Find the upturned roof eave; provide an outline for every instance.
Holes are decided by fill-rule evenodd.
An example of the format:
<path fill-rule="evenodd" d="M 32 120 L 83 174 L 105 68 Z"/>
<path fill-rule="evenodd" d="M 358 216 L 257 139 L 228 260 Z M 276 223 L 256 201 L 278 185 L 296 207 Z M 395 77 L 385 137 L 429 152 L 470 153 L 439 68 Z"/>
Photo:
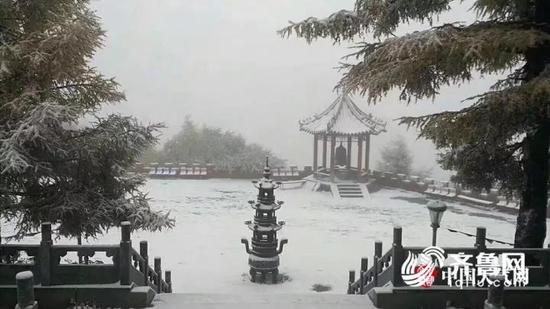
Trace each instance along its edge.
<path fill-rule="evenodd" d="M 370 114 L 363 112 L 346 94 L 339 97 L 322 112 L 299 122 L 301 132 L 302 131 L 311 134 L 333 135 L 344 136 L 356 136 L 369 134 L 372 135 L 377 135 L 386 131 L 385 126 L 385 122 L 375 118 Z M 355 120 L 360 122 L 364 129 L 362 130 L 356 130 L 348 132 L 344 132 L 332 129 L 340 116 L 343 108 L 349 111 Z"/>
<path fill-rule="evenodd" d="M 373 130 L 368 130 L 352 132 L 341 132 L 329 130 L 312 130 L 305 128 L 300 127 L 300 131 L 305 132 L 309 134 L 316 135 L 325 135 L 329 136 L 333 135 L 342 136 L 356 136 L 367 135 L 367 134 L 375 136 L 381 134 L 379 133 L 387 132 L 385 128 L 379 130 L 371 131 Z"/>

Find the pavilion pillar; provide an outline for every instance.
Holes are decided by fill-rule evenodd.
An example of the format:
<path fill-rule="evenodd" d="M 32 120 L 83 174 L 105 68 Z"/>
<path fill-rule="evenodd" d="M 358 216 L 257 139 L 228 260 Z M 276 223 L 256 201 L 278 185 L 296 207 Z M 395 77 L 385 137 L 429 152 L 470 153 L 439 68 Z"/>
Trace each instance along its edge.
<path fill-rule="evenodd" d="M 365 137 L 365 145 L 366 143 L 365 152 L 365 159 L 364 166 L 365 164 L 365 169 L 367 172 L 368 173 L 369 168 L 370 170 L 370 145 L 371 135 L 369 134 L 368 133 Z"/>
<path fill-rule="evenodd" d="M 358 163 L 357 161 L 358 176 L 360 176 L 361 175 L 362 163 L 363 156 L 362 151 L 363 149 L 362 144 L 363 138 L 362 136 L 358 136 Z"/>
<path fill-rule="evenodd" d="M 313 163 L 313 168 L 314 176 L 316 172 L 317 174 L 318 166 L 318 135 L 316 134 L 314 134 L 314 140 Z"/>
<path fill-rule="evenodd" d="M 335 151 L 336 137 L 335 135 L 331 135 L 331 140 L 330 163 L 330 172 L 331 176 L 334 176 L 335 168 Z"/>
<path fill-rule="evenodd" d="M 321 165 L 325 168 L 327 168 L 327 136 L 325 135 L 323 135 L 323 147 L 322 152 L 323 150 L 322 157 L 322 161 L 323 165 Z"/>
<path fill-rule="evenodd" d="M 348 173 L 351 169 L 351 161 L 352 143 L 352 136 L 348 136 L 347 145 L 347 167 Z"/>

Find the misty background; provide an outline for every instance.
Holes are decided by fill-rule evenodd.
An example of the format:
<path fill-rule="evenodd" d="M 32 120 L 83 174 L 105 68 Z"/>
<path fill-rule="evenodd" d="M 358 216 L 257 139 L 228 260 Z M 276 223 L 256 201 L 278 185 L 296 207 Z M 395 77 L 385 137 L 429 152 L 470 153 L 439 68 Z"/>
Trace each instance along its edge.
<path fill-rule="evenodd" d="M 354 0 L 151 0 L 98 0 L 93 3 L 107 33 L 105 47 L 97 53 L 94 62 L 105 75 L 115 77 L 126 93 L 127 101 L 117 105 L 106 107 L 106 111 L 135 116 L 145 123 L 163 122 L 168 127 L 162 131 L 161 143 L 179 131 L 187 114 L 194 122 L 240 133 L 246 140 L 264 146 L 280 157 L 300 166 L 312 164 L 313 136 L 299 131 L 298 121 L 323 110 L 337 97 L 334 88 L 341 75 L 336 68 L 342 57 L 352 52 L 350 41 L 334 45 L 331 40 L 320 40 L 308 45 L 304 40 L 293 37 L 283 39 L 275 32 L 287 25 L 289 20 L 299 21 L 310 16 L 324 17 L 341 9 L 353 9 Z M 417 139 L 416 130 L 397 125 L 394 119 L 402 116 L 421 115 L 440 111 L 461 109 L 469 104 L 460 102 L 467 97 L 486 91 L 497 78 L 492 76 L 477 79 L 460 87 L 446 87 L 435 100 L 424 100 L 408 105 L 398 100 L 399 91 L 392 92 L 378 104 L 370 105 L 360 96 L 353 97 L 356 104 L 362 109 L 388 122 L 388 132 L 372 138 L 371 163 L 375 168 L 382 147 L 397 135 L 405 137 L 414 157 L 413 166 L 420 169 L 433 168 L 433 177 L 442 178 L 449 175 L 436 165 L 436 151 L 431 142 Z M 465 1 L 449 14 L 443 14 L 433 25 L 456 21 L 471 22 L 474 16 L 469 10 L 472 1 Z M 424 29 L 430 25 L 410 24 L 399 29 L 396 35 Z"/>

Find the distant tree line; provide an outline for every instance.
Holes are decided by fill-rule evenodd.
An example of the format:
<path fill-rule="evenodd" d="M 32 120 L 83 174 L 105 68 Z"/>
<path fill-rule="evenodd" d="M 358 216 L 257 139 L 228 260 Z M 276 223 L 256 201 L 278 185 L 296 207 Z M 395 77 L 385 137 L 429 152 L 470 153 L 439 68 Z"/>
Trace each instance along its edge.
<path fill-rule="evenodd" d="M 284 165 L 285 161 L 273 155 L 270 151 L 259 145 L 254 143 L 247 143 L 245 139 L 239 134 L 229 131 L 223 131 L 222 129 L 205 125 L 199 126 L 192 121 L 189 117 L 186 117 L 182 129 L 165 143 L 160 150 L 152 149 L 144 154 L 143 159 L 144 163 L 162 162 L 182 163 L 186 163 L 190 164 L 195 163 L 206 164 L 210 163 L 214 165 L 217 171 L 224 173 L 239 174 L 244 174 L 257 173 L 263 169 L 265 162 L 265 157 L 269 155 L 271 167 Z"/>
<path fill-rule="evenodd" d="M 421 168 L 413 168 L 413 155 L 403 136 L 397 136 L 382 148 L 380 155 L 380 159 L 377 163 L 377 170 L 399 174 L 414 175 L 422 177 L 427 177 L 431 176 L 431 169 Z"/>

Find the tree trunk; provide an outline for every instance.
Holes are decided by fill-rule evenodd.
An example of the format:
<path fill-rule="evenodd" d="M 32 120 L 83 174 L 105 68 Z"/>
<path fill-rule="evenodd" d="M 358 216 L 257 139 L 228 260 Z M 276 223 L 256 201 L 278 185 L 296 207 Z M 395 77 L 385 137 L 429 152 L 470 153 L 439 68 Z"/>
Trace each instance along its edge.
<path fill-rule="evenodd" d="M 80 235 L 78 235 L 77 240 L 77 245 L 82 245 L 82 236 Z M 83 264 L 83 258 L 79 253 L 78 255 L 78 262 L 79 264 Z"/>
<path fill-rule="evenodd" d="M 515 247 L 526 248 L 543 248 L 546 232 L 546 221 L 548 190 L 550 130 L 550 117 L 546 112 L 539 116 L 539 125 L 534 133 L 527 136 L 524 141 L 523 156 L 524 181 L 521 196 L 520 208 L 518 213 L 515 237 Z M 526 62 L 524 67 L 525 71 L 525 81 L 527 82 L 539 76 L 550 62 L 550 44 L 542 44 L 526 52 L 525 56 Z M 525 18 L 537 23 L 550 23 L 550 0 L 534 0 L 534 10 L 530 14 L 527 9 Z"/>
<path fill-rule="evenodd" d="M 527 137 L 525 141 L 524 152 L 524 168 L 525 178 L 524 187 L 521 193 L 521 201 L 517 221 L 515 237 L 515 247 L 524 248 L 542 248 L 546 234 L 546 219 L 548 192 L 549 157 L 550 131 L 550 122 L 547 121 L 540 126 L 534 135 Z"/>

